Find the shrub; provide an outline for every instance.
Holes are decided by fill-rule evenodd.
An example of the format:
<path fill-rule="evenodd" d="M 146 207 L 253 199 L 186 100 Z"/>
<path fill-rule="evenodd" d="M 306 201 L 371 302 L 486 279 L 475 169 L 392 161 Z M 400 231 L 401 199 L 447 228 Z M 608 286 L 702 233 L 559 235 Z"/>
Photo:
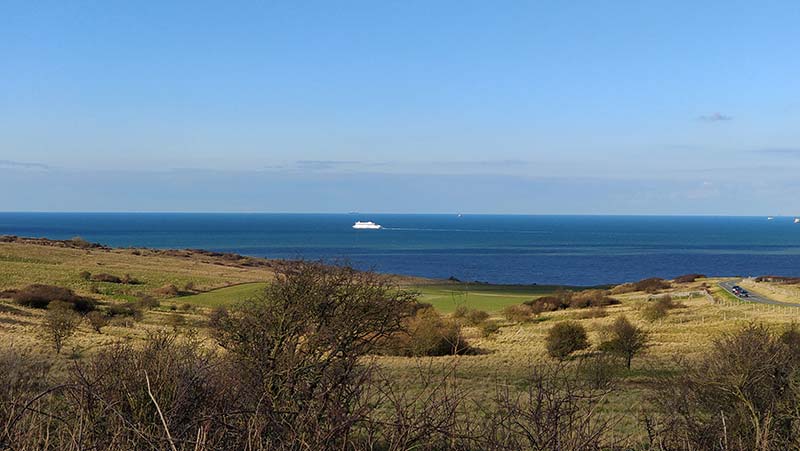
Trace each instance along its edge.
<path fill-rule="evenodd" d="M 671 284 L 667 281 L 663 279 L 659 278 L 647 278 L 635 283 L 634 285 L 635 291 L 641 291 L 649 293 L 655 293 L 663 289 L 667 289 L 671 287 Z"/>
<path fill-rule="evenodd" d="M 641 313 L 642 317 L 648 321 L 653 322 L 663 318 L 667 316 L 669 308 L 662 303 L 656 302 L 649 302 L 642 308 Z"/>
<path fill-rule="evenodd" d="M 613 298 L 609 297 L 608 292 L 604 290 L 585 290 L 572 295 L 570 300 L 569 307 L 574 308 L 603 307 L 618 304 L 621 302 Z"/>
<path fill-rule="evenodd" d="M 174 297 L 179 295 L 180 293 L 177 287 L 173 284 L 167 284 L 155 290 L 155 294 L 166 297 Z"/>
<path fill-rule="evenodd" d="M 498 321 L 487 321 L 482 324 L 480 328 L 482 336 L 486 338 L 493 336 L 500 331 L 500 325 Z"/>
<path fill-rule="evenodd" d="M 706 278 L 708 277 L 706 275 L 693 273 L 694 274 L 687 274 L 679 276 L 674 278 L 674 282 L 677 283 L 688 283 L 695 282 L 697 279 Z"/>
<path fill-rule="evenodd" d="M 667 295 L 659 296 L 654 299 L 647 301 L 646 305 L 642 309 L 642 317 L 649 321 L 654 321 L 666 317 L 670 309 L 681 307 L 683 304 L 678 304 L 673 301 L 671 296 Z"/>
<path fill-rule="evenodd" d="M 797 379 L 800 363 L 796 356 L 797 350 L 783 340 L 793 341 L 796 332 L 791 328 L 781 335 L 774 334 L 764 326 L 751 324 L 716 340 L 701 357 L 690 366 L 686 364 L 677 376 L 660 381 L 651 400 L 657 408 L 657 418 L 649 418 L 653 431 L 658 431 L 657 441 L 662 449 L 723 449 L 733 451 L 760 450 L 772 451 L 796 449 L 800 446 L 796 429 L 797 407 L 800 403 L 800 393 L 797 389 Z"/>
<path fill-rule="evenodd" d="M 625 283 L 616 286 L 611 289 L 610 292 L 611 295 L 622 294 L 629 293 L 637 291 L 635 284 L 631 283 Z"/>
<path fill-rule="evenodd" d="M 79 236 L 77 236 L 70 239 L 69 242 L 70 243 L 74 246 L 79 248 L 86 249 L 93 247 L 93 244 Z"/>
<path fill-rule="evenodd" d="M 644 330 L 633 324 L 624 316 L 619 316 L 606 331 L 608 336 L 607 340 L 601 344 L 601 350 L 605 351 L 623 358 L 625 360 L 627 369 L 630 370 L 632 358 L 638 353 L 647 348 L 649 343 L 649 334 Z"/>
<path fill-rule="evenodd" d="M 128 317 L 139 322 L 143 317 L 143 312 L 140 306 L 136 303 L 129 302 L 124 304 L 115 304 L 107 306 L 106 309 L 107 315 L 113 317 Z"/>
<path fill-rule="evenodd" d="M 88 271 L 82 271 L 79 273 L 79 277 L 83 280 L 90 280 L 91 276 L 91 273 Z"/>
<path fill-rule="evenodd" d="M 52 301 L 61 301 L 71 305 L 71 309 L 84 314 L 95 309 L 95 302 L 91 299 L 77 295 L 71 290 L 66 288 L 55 286 L 39 284 L 33 284 L 9 294 L 17 304 L 33 308 L 45 309 Z"/>
<path fill-rule="evenodd" d="M 457 319 L 465 318 L 470 311 L 470 310 L 467 306 L 463 305 L 458 305 L 452 314 L 453 319 L 454 318 L 459 318 Z"/>
<path fill-rule="evenodd" d="M 530 321 L 533 313 L 533 310 L 531 306 L 523 304 L 516 305 L 509 305 L 503 309 L 503 314 L 508 321 L 520 323 Z"/>
<path fill-rule="evenodd" d="M 108 325 L 109 321 L 109 317 L 106 315 L 98 311 L 92 311 L 87 314 L 86 318 L 89 324 L 96 333 L 102 333 L 102 328 Z"/>
<path fill-rule="evenodd" d="M 582 359 L 578 366 L 578 372 L 593 388 L 598 389 L 606 388 L 615 382 L 618 376 L 618 363 L 613 360 L 608 354 L 600 353 L 595 354 L 595 355 Z"/>
<path fill-rule="evenodd" d="M 100 273 L 98 274 L 93 274 L 90 276 L 90 280 L 97 282 L 114 283 L 118 284 L 123 282 L 121 278 L 110 274 L 104 273 Z"/>
<path fill-rule="evenodd" d="M 193 308 L 193 306 L 189 303 L 183 303 L 180 307 L 182 311 L 187 312 L 191 311 Z"/>
<path fill-rule="evenodd" d="M 136 304 L 143 309 L 147 309 L 148 310 L 160 307 L 160 301 L 152 296 L 147 294 L 141 293 L 137 297 Z"/>
<path fill-rule="evenodd" d="M 44 316 L 41 328 L 43 338 L 52 345 L 57 354 L 59 355 L 65 341 L 74 334 L 82 318 L 72 310 L 72 305 L 68 303 L 60 301 L 51 301 L 48 307 L 48 310 Z"/>
<path fill-rule="evenodd" d="M 478 325 L 482 323 L 488 319 L 489 315 L 487 312 L 479 310 L 471 310 L 466 317 L 467 322 L 472 325 Z"/>
<path fill-rule="evenodd" d="M 137 285 L 142 283 L 141 281 L 133 277 L 129 274 L 125 274 L 121 279 L 121 283 L 126 284 L 133 285 Z"/>
<path fill-rule="evenodd" d="M 185 284 L 184 290 L 188 292 L 192 292 L 195 291 L 195 285 L 193 281 L 190 281 Z"/>
<path fill-rule="evenodd" d="M 587 334 L 585 328 L 579 323 L 572 321 L 563 321 L 556 324 L 550 329 L 546 338 L 546 346 L 548 354 L 552 357 L 561 360 L 565 359 L 575 352 L 588 348 L 589 344 Z"/>
<path fill-rule="evenodd" d="M 168 323 L 173 329 L 177 329 L 186 325 L 187 323 L 186 319 L 183 315 L 179 314 L 173 314 L 169 316 Z"/>
<path fill-rule="evenodd" d="M 227 314 L 221 317 L 214 333 L 219 344 L 226 349 L 236 368 L 237 377 L 253 383 L 253 390 L 244 391 L 262 430 L 269 431 L 269 439 L 275 444 L 294 444 L 285 446 L 265 446 L 261 449 L 296 449 L 299 442 L 306 449 L 344 449 L 355 418 L 359 418 L 365 381 L 371 372 L 365 365 L 364 356 L 376 351 L 380 341 L 401 331 L 405 320 L 412 311 L 417 294 L 397 288 L 387 277 L 346 268 L 299 262 L 289 270 L 280 273 L 261 295 L 230 307 Z"/>
<path fill-rule="evenodd" d="M 558 296 L 545 296 L 525 302 L 524 304 L 530 306 L 533 312 L 537 314 L 543 312 L 551 312 L 567 308 L 569 304 L 566 298 Z"/>
<path fill-rule="evenodd" d="M 438 356 L 460 354 L 467 353 L 470 349 L 461 332 L 461 326 L 455 321 L 444 319 L 434 308 L 425 308 L 417 311 L 414 316 L 405 321 L 404 331 L 396 333 L 388 340 L 385 351 L 391 354 L 410 356 Z"/>

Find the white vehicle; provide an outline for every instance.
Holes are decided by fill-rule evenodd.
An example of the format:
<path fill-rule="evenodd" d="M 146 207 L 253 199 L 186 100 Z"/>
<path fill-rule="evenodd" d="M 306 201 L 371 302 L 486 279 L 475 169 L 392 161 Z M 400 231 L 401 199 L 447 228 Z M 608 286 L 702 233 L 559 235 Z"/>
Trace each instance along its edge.
<path fill-rule="evenodd" d="M 382 226 L 371 221 L 357 221 L 352 227 L 355 229 L 370 229 L 375 230 L 380 229 L 383 227 Z"/>

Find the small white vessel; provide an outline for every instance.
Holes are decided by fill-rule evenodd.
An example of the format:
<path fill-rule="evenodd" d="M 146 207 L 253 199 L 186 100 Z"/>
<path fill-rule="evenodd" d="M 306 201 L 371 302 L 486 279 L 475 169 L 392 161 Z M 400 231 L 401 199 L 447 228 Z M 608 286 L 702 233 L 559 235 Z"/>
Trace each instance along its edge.
<path fill-rule="evenodd" d="M 767 220 L 774 220 L 774 217 L 770 216 L 771 217 L 767 217 Z"/>
<path fill-rule="evenodd" d="M 375 230 L 380 229 L 383 227 L 382 226 L 371 221 L 357 221 L 352 227 L 352 228 L 357 229 L 370 229 Z"/>
<path fill-rule="evenodd" d="M 796 224 L 800 223 L 800 218 L 795 218 L 794 221 L 795 225 Z"/>

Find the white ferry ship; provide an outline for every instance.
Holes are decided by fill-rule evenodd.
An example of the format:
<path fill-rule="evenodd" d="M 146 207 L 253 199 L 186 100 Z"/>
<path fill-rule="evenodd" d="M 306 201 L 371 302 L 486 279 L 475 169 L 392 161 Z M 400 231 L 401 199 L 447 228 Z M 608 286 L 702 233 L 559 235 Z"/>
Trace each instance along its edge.
<path fill-rule="evenodd" d="M 383 228 L 382 227 L 382 226 L 371 221 L 357 221 L 352 227 L 355 229 L 371 229 L 375 230 Z"/>

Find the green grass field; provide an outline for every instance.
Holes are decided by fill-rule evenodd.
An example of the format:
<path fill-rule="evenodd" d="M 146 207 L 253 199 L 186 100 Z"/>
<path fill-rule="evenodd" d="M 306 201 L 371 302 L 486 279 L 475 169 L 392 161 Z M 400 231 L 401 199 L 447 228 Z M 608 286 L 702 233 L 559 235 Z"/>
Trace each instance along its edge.
<path fill-rule="evenodd" d="M 215 307 L 223 305 L 227 305 L 253 297 L 266 287 L 267 283 L 260 283 L 248 283 L 222 288 L 199 294 L 170 299 L 180 303 L 189 303 L 196 306 L 205 307 Z"/>
<path fill-rule="evenodd" d="M 443 284 L 411 287 L 421 293 L 420 301 L 432 304 L 435 308 L 444 313 L 451 313 L 460 305 L 464 305 L 469 308 L 491 312 L 498 312 L 507 306 L 516 304 L 550 294 L 559 289 L 568 287 L 544 285 L 496 285 L 474 284 Z M 570 289 L 581 289 L 576 286 Z"/>
<path fill-rule="evenodd" d="M 458 285 L 454 284 L 443 284 L 439 285 L 429 285 L 411 286 L 407 288 L 420 293 L 420 301 L 432 304 L 435 308 L 444 313 L 452 313 L 458 305 L 464 305 L 473 309 L 484 310 L 488 312 L 498 312 L 508 305 L 519 304 L 525 301 L 552 293 L 560 287 L 550 286 L 514 286 L 471 284 Z M 234 286 L 222 288 L 194 295 L 174 298 L 170 300 L 179 303 L 189 303 L 196 306 L 205 307 L 213 307 L 225 305 L 252 297 L 257 294 L 265 287 L 267 283 L 247 283 Z"/>

